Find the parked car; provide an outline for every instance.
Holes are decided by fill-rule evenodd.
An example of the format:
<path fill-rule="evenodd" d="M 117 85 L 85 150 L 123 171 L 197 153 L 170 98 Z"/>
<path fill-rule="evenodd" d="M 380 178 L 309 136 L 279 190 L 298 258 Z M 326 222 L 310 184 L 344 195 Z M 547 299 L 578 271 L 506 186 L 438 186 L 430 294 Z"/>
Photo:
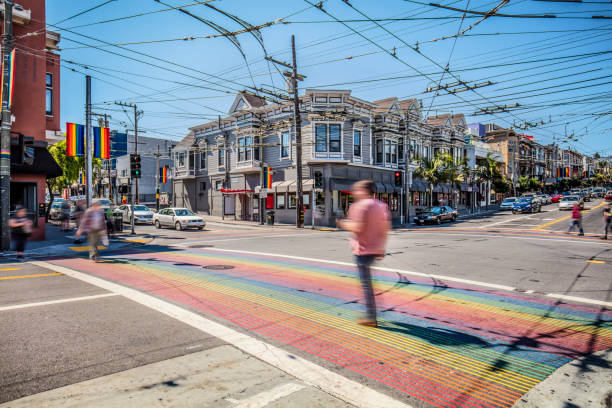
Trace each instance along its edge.
<path fill-rule="evenodd" d="M 541 211 L 541 204 L 539 199 L 536 196 L 533 195 L 529 196 L 524 196 L 518 199 L 513 205 L 512 210 L 513 214 L 527 212 L 535 213 Z"/>
<path fill-rule="evenodd" d="M 551 202 L 554 203 L 558 203 L 561 199 L 564 196 L 561 194 L 553 194 L 551 197 Z"/>
<path fill-rule="evenodd" d="M 57 202 L 54 200 L 54 201 L 51 205 L 49 212 L 49 219 L 54 220 L 58 220 L 61 218 L 62 212 L 62 203 L 61 201 Z"/>
<path fill-rule="evenodd" d="M 541 198 L 541 197 L 534 193 L 525 193 L 521 195 L 521 198 L 532 198 L 536 200 L 540 205 L 540 207 L 544 204 Z"/>
<path fill-rule="evenodd" d="M 146 206 L 142 205 L 134 205 L 134 223 L 142 223 L 153 224 L 153 217 L 154 213 L 151 209 Z M 121 205 L 117 210 L 122 213 L 123 222 L 131 223 L 131 214 L 132 204 L 128 205 Z"/>
<path fill-rule="evenodd" d="M 198 216 L 190 210 L 185 208 L 166 208 L 153 215 L 153 223 L 158 229 L 164 226 L 173 227 L 178 231 L 189 228 L 197 228 L 201 230 L 205 227 L 205 223 L 202 217 Z"/>
<path fill-rule="evenodd" d="M 604 197 L 606 193 L 606 192 L 605 188 L 599 187 L 597 187 L 593 189 L 593 196 L 596 197 Z"/>
<path fill-rule="evenodd" d="M 607 191 L 607 192 L 604 197 L 604 200 L 608 202 L 612 202 L 612 190 L 611 190 Z"/>
<path fill-rule="evenodd" d="M 505 198 L 500 205 L 500 210 L 512 210 L 513 205 L 517 200 L 517 198 L 515 197 L 507 197 L 509 198 Z"/>
<path fill-rule="evenodd" d="M 458 215 L 457 211 L 452 208 L 448 206 L 437 206 L 426 210 L 419 214 L 415 217 L 414 221 L 416 225 L 423 225 L 427 223 L 431 223 L 440 224 L 445 221 L 449 221 L 452 222 L 456 220 Z"/>
<path fill-rule="evenodd" d="M 560 202 L 559 203 L 559 210 L 571 210 L 574 205 L 577 204 L 579 205 L 581 210 L 584 209 L 584 201 L 581 196 L 577 195 L 572 195 L 568 196 L 564 196 Z"/>

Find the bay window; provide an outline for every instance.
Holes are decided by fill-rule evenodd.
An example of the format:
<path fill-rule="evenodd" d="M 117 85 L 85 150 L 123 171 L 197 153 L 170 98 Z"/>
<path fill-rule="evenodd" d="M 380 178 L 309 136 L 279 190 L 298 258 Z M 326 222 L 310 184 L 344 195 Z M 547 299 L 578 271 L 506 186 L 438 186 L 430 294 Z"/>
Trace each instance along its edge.
<path fill-rule="evenodd" d="M 281 147 L 280 157 L 283 158 L 289 158 L 290 154 L 290 149 L 291 135 L 289 132 L 285 132 L 281 134 L 281 144 L 280 149 Z"/>
<path fill-rule="evenodd" d="M 341 126 L 338 124 L 319 124 L 315 126 L 315 151 L 324 153 L 328 152 L 333 153 L 337 153 L 341 152 Z"/>
<path fill-rule="evenodd" d="M 360 131 L 354 131 L 353 143 L 353 147 L 354 153 L 353 151 L 354 156 L 359 157 L 361 157 L 361 136 L 362 132 Z"/>

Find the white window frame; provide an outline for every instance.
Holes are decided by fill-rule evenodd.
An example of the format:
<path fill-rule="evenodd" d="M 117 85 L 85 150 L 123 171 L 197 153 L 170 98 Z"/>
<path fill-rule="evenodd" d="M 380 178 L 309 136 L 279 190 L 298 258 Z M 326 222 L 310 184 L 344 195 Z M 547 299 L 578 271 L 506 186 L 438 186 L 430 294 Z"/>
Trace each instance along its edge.
<path fill-rule="evenodd" d="M 200 170 L 206 170 L 206 166 L 207 152 L 205 151 L 201 151 L 200 154 L 199 166 Z M 201 164 L 204 163 L 204 165 Z"/>
<path fill-rule="evenodd" d="M 218 148 L 218 153 L 217 162 L 218 168 L 224 168 L 225 166 L 225 150 L 223 145 L 219 145 Z"/>
<path fill-rule="evenodd" d="M 237 139 L 237 162 L 239 163 L 252 162 L 253 158 L 254 151 L 253 138 L 252 136 L 244 136 Z M 241 161 L 241 153 L 245 153 L 243 158 Z M 241 145 L 242 140 L 245 142 Z"/>
<path fill-rule="evenodd" d="M 278 209 L 286 209 L 286 194 L 284 193 L 277 193 L 275 198 L 275 208 Z M 282 199 L 282 207 L 279 207 L 279 198 Z"/>
<path fill-rule="evenodd" d="M 177 167 L 181 168 L 185 168 L 185 152 L 177 152 L 176 155 L 177 155 L 176 160 L 177 158 Z"/>
<path fill-rule="evenodd" d="M 314 157 L 321 158 L 333 158 L 342 159 L 344 156 L 343 130 L 344 124 L 341 122 L 314 122 L 312 132 L 313 137 L 314 145 L 313 153 Z M 329 150 L 330 146 L 330 126 L 339 126 L 339 151 L 335 151 L 333 152 Z M 316 132 L 317 126 L 325 126 L 326 132 L 326 151 L 317 151 L 317 136 Z"/>
<path fill-rule="evenodd" d="M 353 148 L 352 152 L 353 158 L 357 160 L 357 161 L 361 161 L 361 160 L 363 153 L 363 133 L 362 129 L 358 128 L 360 129 L 353 129 L 353 139 L 352 137 L 353 144 Z M 355 139 L 357 132 L 359 135 L 359 154 L 356 154 L 355 151 L 356 144 L 355 143 Z"/>
<path fill-rule="evenodd" d="M 279 146 L 280 150 L 279 151 L 280 159 L 283 160 L 289 160 L 291 159 L 292 151 L 292 136 L 290 131 L 284 131 L 279 134 L 279 137 L 280 141 Z M 289 142 L 285 145 L 283 140 L 286 135 L 288 137 L 287 142 Z M 283 155 L 283 149 L 286 148 L 286 155 Z"/>

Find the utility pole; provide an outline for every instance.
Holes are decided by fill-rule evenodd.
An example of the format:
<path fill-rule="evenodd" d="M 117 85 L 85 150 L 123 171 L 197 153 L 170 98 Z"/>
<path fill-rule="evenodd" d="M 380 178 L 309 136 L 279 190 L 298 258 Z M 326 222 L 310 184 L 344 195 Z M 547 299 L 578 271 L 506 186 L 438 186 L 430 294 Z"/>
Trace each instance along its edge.
<path fill-rule="evenodd" d="M 109 199 L 112 204 L 113 200 L 112 184 L 111 175 L 111 164 L 112 158 L 108 158 L 110 159 L 106 159 L 106 163 L 108 182 L 109 190 L 108 188 L 109 194 Z M 105 128 L 109 128 L 109 121 L 108 119 L 112 117 L 110 114 L 103 114 L 93 113 L 92 111 L 91 115 L 103 118 Z"/>
<path fill-rule="evenodd" d="M 123 102 L 115 102 L 115 104 L 124 107 L 128 107 L 133 108 L 134 114 L 134 133 L 135 137 L 134 144 L 134 154 L 138 154 L 138 118 L 142 111 L 139 112 L 136 105 Z M 134 206 L 139 203 L 139 199 L 138 178 L 135 178 L 135 191 L 136 192 L 132 191 L 131 216 L 131 234 L 135 234 L 135 225 Z"/>
<path fill-rule="evenodd" d="M 156 158 L 156 211 L 159 212 L 160 202 L 160 179 L 161 175 L 160 170 L 160 157 L 161 155 L 160 150 L 160 146 L 158 143 L 157 148 L 157 152 L 158 153 L 154 154 Z"/>
<path fill-rule="evenodd" d="M 282 74 L 291 79 L 294 108 L 294 125 L 296 137 L 296 171 L 297 175 L 296 188 L 296 228 L 303 228 L 304 222 L 302 187 L 302 146 L 301 123 L 301 119 L 299 107 L 299 101 L 297 81 L 305 79 L 305 76 L 297 73 L 297 68 L 295 44 L 295 38 L 293 34 L 291 38 L 292 54 L 292 64 L 278 61 L 268 56 L 264 58 L 274 63 L 291 69 L 293 71 L 286 71 Z M 311 203 L 311 207 L 314 212 L 314 203 Z"/>
<path fill-rule="evenodd" d="M 91 76 L 87 75 L 86 78 L 86 142 L 85 146 L 86 154 L 86 199 L 87 207 L 91 206 L 92 190 L 92 171 L 93 167 L 92 154 L 93 156 L 92 148 L 91 109 Z"/>
<path fill-rule="evenodd" d="M 4 30 L 2 52 L 3 69 L 2 72 L 3 86 L 2 91 L 2 118 L 0 140 L 0 215 L 1 221 L 0 244 L 0 250 L 6 250 L 10 249 L 10 240 L 8 223 L 10 214 L 10 152 L 11 112 L 9 102 L 10 89 L 9 85 L 10 73 L 10 57 L 13 46 L 12 14 L 13 2 L 9 0 L 4 0 Z"/>

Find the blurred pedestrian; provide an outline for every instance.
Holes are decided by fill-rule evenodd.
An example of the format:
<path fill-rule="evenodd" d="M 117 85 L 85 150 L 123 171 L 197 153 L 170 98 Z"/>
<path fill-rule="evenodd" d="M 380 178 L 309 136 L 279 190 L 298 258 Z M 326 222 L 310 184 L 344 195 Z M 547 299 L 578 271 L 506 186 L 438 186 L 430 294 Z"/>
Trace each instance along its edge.
<path fill-rule="evenodd" d="M 23 207 L 17 205 L 15 216 L 9 220 L 9 226 L 12 240 L 14 244 L 14 248 L 17 254 L 17 259 L 24 259 L 23 255 L 28 237 L 31 235 L 33 224 L 31 220 L 27 216 L 27 210 Z"/>
<path fill-rule="evenodd" d="M 607 240 L 608 236 L 608 231 L 612 229 L 612 211 L 610 205 L 611 204 L 606 203 L 604 207 L 603 214 L 604 230 L 604 234 L 601 239 L 606 240 Z"/>
<path fill-rule="evenodd" d="M 573 231 L 574 227 L 578 228 L 579 232 L 578 236 L 584 236 L 584 233 L 582 225 L 582 216 L 579 204 L 577 203 L 573 205 L 572 210 L 572 215 L 571 213 L 572 220 L 570 224 L 569 228 L 567 232 L 568 234 Z"/>
<path fill-rule="evenodd" d="M 69 201 L 68 200 L 64 200 L 61 204 L 61 209 L 62 231 L 68 231 L 70 230 L 70 226 L 71 206 Z"/>
<path fill-rule="evenodd" d="M 74 213 L 76 227 L 77 229 L 80 227 L 80 223 L 82 218 L 85 211 L 86 204 L 85 200 L 81 199 L 76 202 Z"/>
<path fill-rule="evenodd" d="M 391 226 L 389 210 L 386 205 L 373 197 L 375 192 L 375 183 L 370 180 L 363 180 L 353 184 L 352 194 L 355 201 L 349 208 L 347 219 L 337 221 L 337 226 L 353 233 L 350 240 L 353 253 L 355 257 L 365 298 L 367 317 L 356 321 L 359 324 L 373 327 L 377 327 L 376 306 L 370 268 L 374 261 L 384 257 L 388 232 Z"/>
<path fill-rule="evenodd" d="M 81 225 L 77 232 L 77 237 L 83 233 L 87 234 L 89 245 L 89 259 L 98 262 L 99 260 L 99 251 L 98 247 L 100 243 L 104 241 L 108 242 L 108 238 L 106 234 L 106 224 L 99 200 L 95 200 L 89 208 L 85 212 L 82 218 Z"/>

